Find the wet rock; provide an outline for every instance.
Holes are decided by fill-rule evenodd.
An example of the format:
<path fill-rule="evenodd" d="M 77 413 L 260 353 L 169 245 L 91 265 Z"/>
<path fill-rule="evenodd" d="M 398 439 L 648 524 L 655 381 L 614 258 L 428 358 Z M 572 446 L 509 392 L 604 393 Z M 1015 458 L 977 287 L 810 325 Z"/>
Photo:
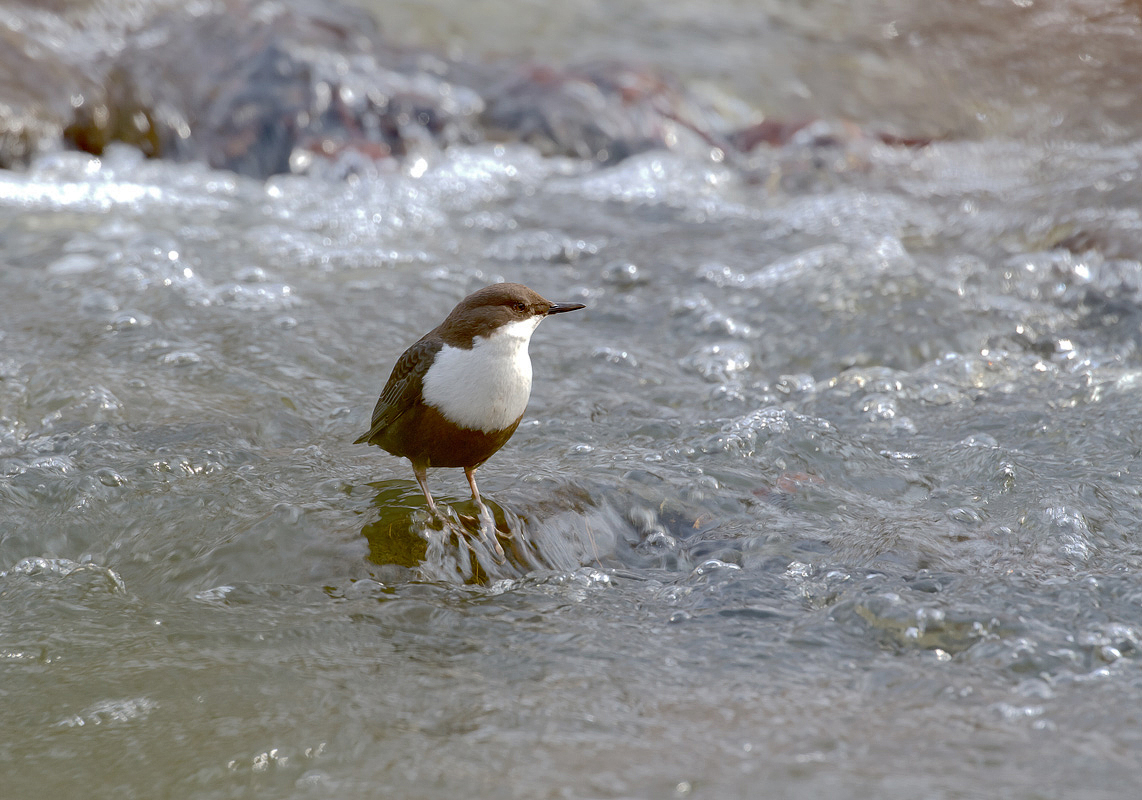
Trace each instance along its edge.
<path fill-rule="evenodd" d="M 813 147 L 849 147 L 852 142 L 864 140 L 880 142 L 887 145 L 911 148 L 925 147 L 936 140 L 932 137 L 909 136 L 883 131 L 866 131 L 851 121 L 827 122 L 809 117 L 785 119 L 767 119 L 733 132 L 726 138 L 734 148 L 742 152 L 749 152 L 762 145 L 780 147 L 793 143 L 797 143 Z"/>
<path fill-rule="evenodd" d="M 375 167 L 376 163 L 422 151 L 487 140 L 527 142 L 545 155 L 561 155 L 609 164 L 654 148 L 683 149 L 727 159 L 764 145 L 846 150 L 871 141 L 911 145 L 911 140 L 865 136 L 856 125 L 809 120 L 770 120 L 737 132 L 707 102 L 657 69 L 604 59 L 563 68 L 507 61 L 485 64 L 451 61 L 426 50 L 395 46 L 365 10 L 311 0 L 222 0 L 185 7 L 154 0 L 131 17 L 108 21 L 89 32 L 90 20 L 21 9 L 0 32 L 0 167 L 23 163 L 37 150 L 60 143 L 98 155 L 112 142 L 127 142 L 150 157 L 194 161 L 256 177 L 313 170 L 318 164 L 334 164 L 334 176 Z M 56 26 L 34 36 L 22 13 Z"/>
<path fill-rule="evenodd" d="M 469 121 L 482 106 L 477 96 L 447 84 L 423 70 L 400 68 L 409 56 L 383 43 L 376 23 L 363 12 L 335 4 L 300 7 L 231 0 L 197 16 L 178 10 L 159 15 L 133 35 L 108 71 L 101 91 L 81 104 L 65 136 L 76 147 L 98 155 L 110 141 L 125 141 L 153 157 L 204 161 L 215 167 L 259 177 L 291 170 L 291 160 L 310 152 L 329 158 L 353 148 L 374 159 L 406 154 L 411 142 L 421 138 L 443 144 L 475 136 Z"/>
<path fill-rule="evenodd" d="M 487 87 L 487 107 L 481 119 L 489 137 L 525 141 L 547 155 L 565 155 L 611 163 L 653 148 L 675 146 L 683 135 L 713 144 L 721 139 L 714 132 L 713 116 L 667 76 L 647 68 L 615 61 L 596 61 L 561 69 L 538 65 L 514 68 Z"/>
<path fill-rule="evenodd" d="M 335 160 L 350 151 L 371 160 L 403 156 L 420 145 L 436 147 L 485 139 L 528 142 L 546 155 L 565 155 L 611 163 L 652 148 L 676 146 L 682 139 L 701 143 L 716 142 L 716 119 L 670 79 L 651 70 L 616 62 L 594 62 L 564 69 L 532 65 L 476 65 L 445 61 L 428 52 L 399 49 L 382 39 L 379 27 L 363 12 L 336 5 L 273 5 L 243 0 L 227 0 L 198 15 L 180 10 L 159 13 L 133 34 L 108 67 L 99 89 L 83 94 L 64 136 L 68 144 L 98 155 L 112 141 L 128 142 L 149 156 L 205 163 L 256 177 L 307 169 L 315 158 Z"/>
<path fill-rule="evenodd" d="M 365 12 L 334 3 L 268 3 L 255 0 L 220 0 L 203 9 L 155 9 L 132 30 L 118 33 L 86 54 L 70 55 L 20 40 L 20 34 L 6 30 L 0 36 L 17 40 L 0 55 L 15 88 L 0 86 L 0 96 L 14 112 L 0 118 L 0 165 L 26 161 L 36 144 L 57 141 L 99 155 L 112 142 L 127 142 L 151 157 L 201 162 L 253 176 L 305 170 L 317 159 L 334 160 L 355 154 L 371 161 L 403 156 L 421 146 L 438 147 L 487 139 L 528 142 L 543 152 L 613 163 L 635 153 L 690 141 L 705 147 L 718 141 L 718 120 L 668 77 L 646 68 L 605 60 L 562 69 L 509 62 L 487 65 L 450 62 L 426 51 L 400 48 L 383 39 L 379 27 Z M 39 56 L 28 63 L 30 49 Z"/>
<path fill-rule="evenodd" d="M 71 98 L 79 96 L 91 85 L 83 75 L 55 53 L 41 46 L 25 25 L 11 27 L 0 24 L 0 168 L 8 168 L 26 162 L 39 150 L 58 139 L 72 112 Z"/>

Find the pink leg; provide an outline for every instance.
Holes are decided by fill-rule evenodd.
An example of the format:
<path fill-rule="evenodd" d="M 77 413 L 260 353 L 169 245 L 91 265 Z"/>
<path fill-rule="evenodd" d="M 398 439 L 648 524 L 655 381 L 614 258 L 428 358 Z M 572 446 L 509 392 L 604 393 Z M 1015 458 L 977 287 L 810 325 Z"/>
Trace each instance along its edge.
<path fill-rule="evenodd" d="M 475 478 L 476 467 L 466 467 L 464 471 L 472 491 L 472 498 L 480 509 L 481 521 L 487 515 L 486 525 L 481 527 L 481 536 L 491 543 L 501 562 L 505 557 L 504 551 L 497 538 L 495 528 L 495 522 L 489 510 L 483 503 L 478 490 Z"/>
<path fill-rule="evenodd" d="M 426 499 L 428 508 L 434 515 L 438 515 L 437 509 L 428 487 L 426 467 L 413 464 L 413 469 L 415 477 Z"/>
<path fill-rule="evenodd" d="M 483 506 L 482 500 L 478 490 L 475 478 L 475 472 L 478 467 L 465 467 L 464 469 L 465 475 L 472 491 L 472 498 L 479 506 Z"/>

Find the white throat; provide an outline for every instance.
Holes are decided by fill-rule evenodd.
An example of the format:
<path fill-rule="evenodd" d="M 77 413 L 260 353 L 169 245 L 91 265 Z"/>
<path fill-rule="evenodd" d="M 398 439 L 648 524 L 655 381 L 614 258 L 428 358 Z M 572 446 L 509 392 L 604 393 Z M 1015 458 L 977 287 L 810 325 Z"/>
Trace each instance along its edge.
<path fill-rule="evenodd" d="M 491 433 L 508 428 L 524 413 L 530 396 L 532 377 L 532 369 L 528 349 L 530 338 L 543 317 L 537 316 L 528 319 L 503 325 L 486 337 L 476 337 L 470 350 L 445 345 L 436 355 L 433 363 L 424 376 L 422 393 L 425 402 L 438 410 L 449 420 L 465 428 Z"/>

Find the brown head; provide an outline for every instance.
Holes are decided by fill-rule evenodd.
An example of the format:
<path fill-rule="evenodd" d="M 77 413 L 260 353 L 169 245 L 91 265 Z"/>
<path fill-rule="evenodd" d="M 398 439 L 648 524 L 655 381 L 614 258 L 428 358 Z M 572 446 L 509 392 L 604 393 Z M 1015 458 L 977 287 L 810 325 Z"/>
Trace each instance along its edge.
<path fill-rule="evenodd" d="M 561 313 L 584 308 L 584 304 L 553 303 L 522 284 L 514 283 L 498 283 L 483 288 L 462 299 L 435 332 L 448 345 L 469 349 L 475 336 L 487 337 L 499 327 L 513 322 L 538 321 L 551 314 Z"/>

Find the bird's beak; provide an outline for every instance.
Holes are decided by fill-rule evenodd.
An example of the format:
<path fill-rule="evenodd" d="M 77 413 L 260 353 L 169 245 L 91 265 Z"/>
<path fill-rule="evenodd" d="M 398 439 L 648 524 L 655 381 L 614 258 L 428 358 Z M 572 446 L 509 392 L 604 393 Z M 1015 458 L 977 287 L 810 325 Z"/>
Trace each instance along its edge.
<path fill-rule="evenodd" d="M 553 314 L 567 312 L 585 308 L 585 304 L 561 303 L 553 303 L 548 310 L 547 315 Z"/>

